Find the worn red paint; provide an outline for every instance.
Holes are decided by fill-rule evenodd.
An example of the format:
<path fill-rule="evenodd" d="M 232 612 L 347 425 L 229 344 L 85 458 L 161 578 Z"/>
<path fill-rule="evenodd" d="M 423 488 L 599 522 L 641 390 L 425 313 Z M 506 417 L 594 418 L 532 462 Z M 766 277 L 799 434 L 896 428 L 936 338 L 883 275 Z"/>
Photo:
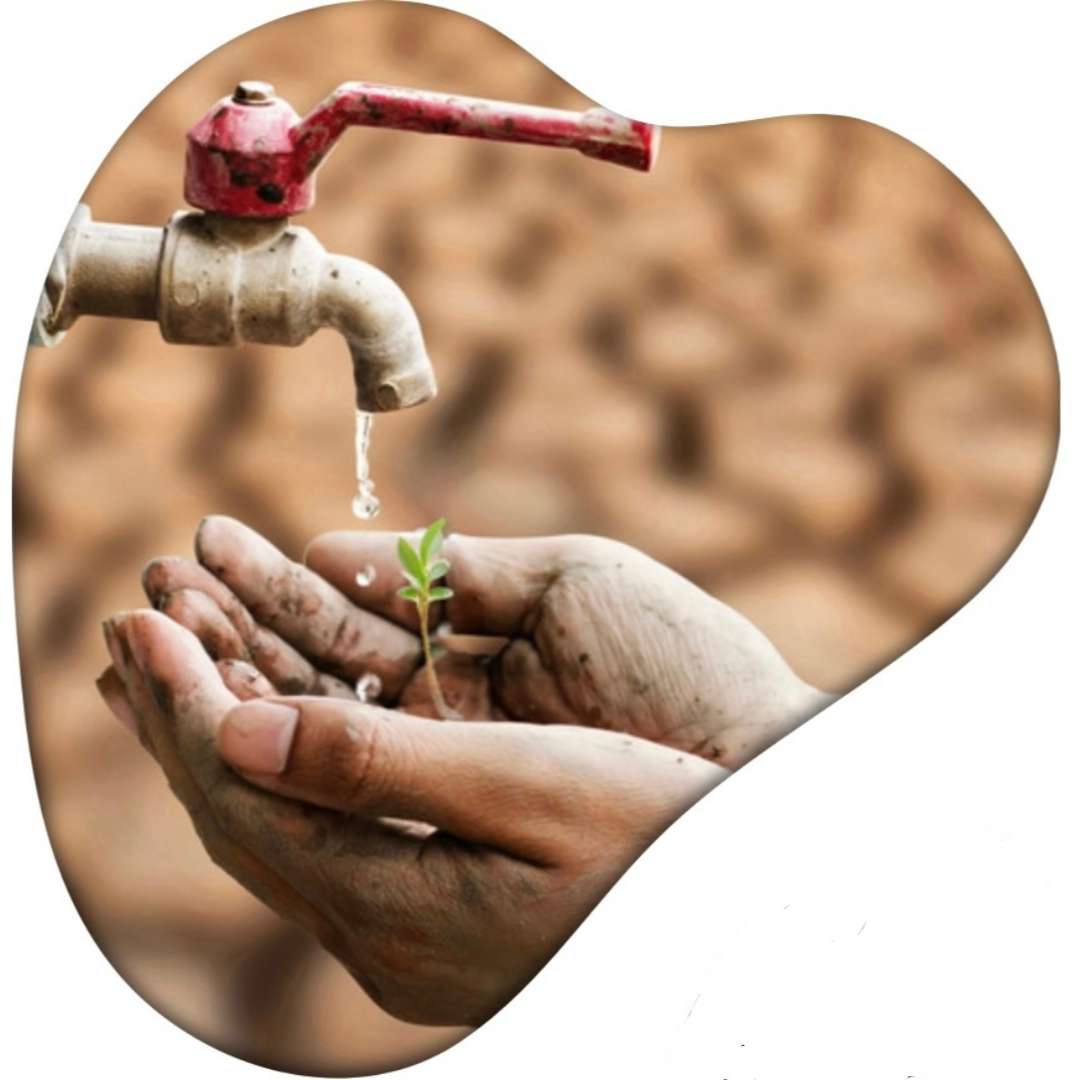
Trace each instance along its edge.
<path fill-rule="evenodd" d="M 350 126 L 369 126 L 574 149 L 588 156 L 643 171 L 650 169 L 659 145 L 659 129 L 597 108 L 581 113 L 366 83 L 344 83 L 303 119 L 282 100 L 242 101 L 230 97 L 218 102 L 188 133 L 184 198 L 199 209 L 244 217 L 277 217 L 297 214 L 312 207 L 315 197 L 315 173 L 339 137 Z"/>

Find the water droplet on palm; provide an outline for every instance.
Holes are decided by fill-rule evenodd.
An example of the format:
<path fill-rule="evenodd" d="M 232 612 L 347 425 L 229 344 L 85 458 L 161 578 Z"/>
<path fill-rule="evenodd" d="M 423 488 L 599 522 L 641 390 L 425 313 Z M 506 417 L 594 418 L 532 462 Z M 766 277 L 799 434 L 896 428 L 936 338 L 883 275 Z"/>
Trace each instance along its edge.
<path fill-rule="evenodd" d="M 358 681 L 355 688 L 357 698 L 362 703 L 370 703 L 376 700 L 382 691 L 382 684 L 380 679 L 376 674 L 369 672 L 362 675 Z"/>

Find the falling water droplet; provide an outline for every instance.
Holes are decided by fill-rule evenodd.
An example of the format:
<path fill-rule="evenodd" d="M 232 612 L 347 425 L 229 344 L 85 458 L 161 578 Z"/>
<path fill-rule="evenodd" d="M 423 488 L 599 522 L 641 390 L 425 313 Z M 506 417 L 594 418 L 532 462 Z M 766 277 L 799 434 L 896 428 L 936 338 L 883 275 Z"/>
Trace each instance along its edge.
<path fill-rule="evenodd" d="M 376 567 L 372 564 L 368 564 L 356 574 L 355 579 L 357 585 L 363 587 L 369 586 L 376 580 Z"/>
<path fill-rule="evenodd" d="M 352 504 L 352 510 L 355 516 L 361 520 L 371 520 L 379 513 L 380 503 L 374 492 L 374 484 L 369 474 L 368 452 L 374 418 L 373 414 L 357 410 L 356 417 L 355 451 L 356 457 L 356 471 L 358 490 Z"/>
<path fill-rule="evenodd" d="M 371 671 L 362 675 L 356 684 L 356 696 L 361 703 L 370 703 L 377 699 L 382 690 L 382 684 L 380 678 Z"/>

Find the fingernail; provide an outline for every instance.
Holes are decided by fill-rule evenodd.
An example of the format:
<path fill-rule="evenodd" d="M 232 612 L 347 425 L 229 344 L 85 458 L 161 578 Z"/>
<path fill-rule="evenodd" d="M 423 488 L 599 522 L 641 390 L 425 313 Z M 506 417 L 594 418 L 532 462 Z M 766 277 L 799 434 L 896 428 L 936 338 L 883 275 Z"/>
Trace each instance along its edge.
<path fill-rule="evenodd" d="M 125 641 L 130 655 L 130 659 L 145 675 L 148 665 L 148 655 L 143 641 L 138 631 L 138 624 L 135 625 L 136 633 L 125 633 Z"/>
<path fill-rule="evenodd" d="M 274 695 L 277 691 L 261 672 L 250 663 L 239 659 L 230 658 L 216 662 L 217 666 L 227 689 L 242 701 L 246 701 Z"/>
<path fill-rule="evenodd" d="M 139 728 L 136 716 L 120 689 L 110 677 L 111 668 L 96 680 L 96 685 L 104 702 L 112 713 L 129 731 L 138 736 Z"/>
<path fill-rule="evenodd" d="M 198 562 L 203 563 L 207 544 L 207 539 L 212 533 L 216 526 L 217 516 L 211 515 L 203 518 L 199 523 L 196 529 L 194 543 L 194 548 Z"/>
<path fill-rule="evenodd" d="M 116 620 L 110 619 L 104 621 L 102 625 L 103 633 L 109 655 L 117 669 L 121 669 L 127 666 L 128 660 L 120 644 Z"/>
<path fill-rule="evenodd" d="M 230 712 L 220 730 L 219 745 L 223 757 L 240 771 L 261 775 L 277 775 L 283 772 L 287 763 L 300 712 L 293 707 L 261 700 L 243 703 Z"/>
<path fill-rule="evenodd" d="M 160 590 L 155 579 L 160 564 L 159 560 L 152 560 L 143 569 L 140 579 L 143 590 L 148 599 L 153 603 Z"/>

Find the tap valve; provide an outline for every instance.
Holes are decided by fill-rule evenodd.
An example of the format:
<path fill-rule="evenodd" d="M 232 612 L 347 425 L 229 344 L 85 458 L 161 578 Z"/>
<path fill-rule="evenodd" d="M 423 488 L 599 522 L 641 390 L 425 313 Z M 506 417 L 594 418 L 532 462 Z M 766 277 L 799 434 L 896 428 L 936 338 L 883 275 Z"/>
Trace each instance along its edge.
<path fill-rule="evenodd" d="M 350 126 L 377 127 L 573 149 L 593 158 L 644 171 L 650 169 L 658 148 L 659 128 L 597 108 L 582 113 L 361 82 L 344 83 L 302 119 L 266 82 L 241 82 L 232 95 L 217 102 L 188 132 L 184 195 L 190 204 L 206 211 L 244 217 L 283 217 L 306 211 L 315 203 L 315 174 L 344 131 Z"/>

